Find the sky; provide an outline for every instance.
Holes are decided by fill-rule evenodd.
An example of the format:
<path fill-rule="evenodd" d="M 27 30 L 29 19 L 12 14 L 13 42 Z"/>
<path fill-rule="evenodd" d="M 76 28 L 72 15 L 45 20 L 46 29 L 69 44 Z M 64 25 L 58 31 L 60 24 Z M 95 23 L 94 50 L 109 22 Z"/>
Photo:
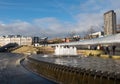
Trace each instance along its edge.
<path fill-rule="evenodd" d="M 74 32 L 82 36 L 86 34 L 88 30 L 92 27 L 95 31 L 102 31 L 103 29 L 104 23 L 103 14 L 108 11 L 110 10 L 114 10 L 116 12 L 117 16 L 117 24 L 120 24 L 120 4 L 119 6 L 120 0 L 0 0 L 0 35 L 15 35 L 34 36 L 44 37 L 46 36 L 49 38 L 60 37 L 64 37 L 68 36 L 71 32 Z"/>

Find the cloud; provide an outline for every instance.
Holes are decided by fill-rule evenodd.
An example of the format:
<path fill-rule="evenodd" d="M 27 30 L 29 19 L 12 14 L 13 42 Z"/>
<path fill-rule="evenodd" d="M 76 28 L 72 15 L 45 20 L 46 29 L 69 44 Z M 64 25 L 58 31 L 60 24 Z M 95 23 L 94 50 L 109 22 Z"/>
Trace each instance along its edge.
<path fill-rule="evenodd" d="M 95 31 L 96 30 L 100 30 L 100 27 L 104 26 L 103 25 L 103 14 L 101 13 L 102 14 L 98 13 L 94 13 L 90 14 L 78 14 L 76 18 L 78 19 L 78 23 L 77 24 L 81 31 L 82 30 L 83 31 L 88 29 L 92 26 L 94 26 Z M 98 29 L 98 27 L 99 27 L 99 28 Z"/>
<path fill-rule="evenodd" d="M 118 3 L 120 2 L 119 0 L 115 0 L 115 2 L 112 1 L 114 0 L 110 0 L 109 4 L 111 4 L 111 6 L 105 5 L 106 4 L 108 0 L 97 0 L 99 1 L 93 0 L 87 0 L 86 2 L 81 5 L 81 3 L 78 7 L 78 4 L 76 7 L 72 5 L 72 11 L 71 10 L 70 12 L 71 8 L 66 11 L 68 9 L 61 4 L 62 3 L 58 4 L 60 8 L 70 14 L 72 19 L 73 17 L 74 21 L 66 21 L 62 20 L 62 21 L 59 19 L 54 17 L 50 17 L 38 18 L 34 19 L 30 22 L 27 21 L 15 20 L 9 23 L 6 23 L 2 21 L 0 21 L 0 35 L 13 34 L 18 34 L 30 36 L 38 36 L 45 37 L 43 36 L 54 37 L 64 37 L 68 35 L 69 33 L 73 31 L 77 33 L 78 34 L 84 35 L 85 31 L 86 31 L 91 27 L 92 27 L 96 30 L 94 31 L 101 31 L 104 24 L 103 14 L 113 8 L 115 11 L 117 15 L 117 21 L 120 25 L 120 7 Z M 72 12 L 77 11 L 78 11 L 78 9 L 83 12 L 77 12 L 77 14 L 72 13 Z M 97 3 L 99 2 L 100 4 Z M 57 1 L 56 3 L 58 3 Z"/>
<path fill-rule="evenodd" d="M 80 10 L 84 12 L 96 12 L 97 10 L 97 12 L 101 10 L 103 7 L 102 5 L 104 4 L 99 0 L 87 0 L 82 4 L 80 4 Z"/>
<path fill-rule="evenodd" d="M 5 34 L 3 35 L 8 34 L 17 34 L 28 35 L 32 36 L 36 35 L 38 36 L 42 35 L 43 36 L 47 36 L 51 37 L 56 36 L 60 37 L 60 36 L 64 37 L 68 35 L 70 32 L 75 31 L 77 33 L 82 32 L 80 31 L 84 31 L 91 26 L 96 25 L 96 26 L 100 24 L 98 23 L 101 23 L 101 18 L 100 21 L 96 19 L 98 19 L 102 17 L 97 18 L 97 15 L 93 15 L 92 17 L 92 14 L 90 19 L 88 16 L 88 14 L 84 14 L 82 15 L 80 14 L 76 16 L 77 23 L 76 21 L 76 23 L 61 21 L 56 18 L 52 17 L 45 18 L 41 18 L 35 19 L 31 22 L 22 21 L 18 20 L 12 21 L 12 22 L 7 24 L 3 23 L 0 24 L 0 33 L 1 35 Z"/>
<path fill-rule="evenodd" d="M 14 22 L 7 24 L 4 23 L 4 25 L 1 24 L 0 29 L 1 33 L 0 31 L 0 34 L 5 34 L 3 35 L 10 34 L 20 34 L 27 33 L 28 28 L 32 26 L 28 23 L 23 21 L 22 23 L 22 21 L 20 22 L 16 21 L 18 22 Z"/>
<path fill-rule="evenodd" d="M 108 0 L 106 1 L 110 1 L 111 4 L 110 4 L 112 8 L 113 8 L 115 9 L 120 8 L 120 0 Z"/>
<path fill-rule="evenodd" d="M 55 18 L 43 18 L 39 19 L 36 19 L 31 22 L 22 21 L 18 20 L 13 21 L 9 23 L 0 23 L 0 35 L 12 34 L 16 34 L 14 35 L 19 34 L 23 35 L 36 36 L 42 36 L 40 35 L 44 36 L 48 36 L 51 37 L 65 33 L 64 30 L 67 30 L 63 28 L 65 28 L 65 27 L 60 21 Z"/>
<path fill-rule="evenodd" d="M 47 17 L 49 18 L 36 19 L 34 20 L 34 24 L 38 27 L 42 29 L 43 33 L 45 30 L 47 34 L 50 35 L 57 36 L 55 35 L 59 36 L 63 36 L 67 34 L 68 34 L 69 31 L 73 29 L 73 25 L 70 24 L 72 23 L 62 21 L 61 23 L 61 21 L 57 19 L 52 17 Z"/>
<path fill-rule="evenodd" d="M 110 10 L 114 10 L 116 12 L 117 18 L 117 24 L 120 24 L 120 4 L 119 6 L 120 0 L 87 0 L 79 6 L 79 10 L 83 12 L 81 13 L 79 12 L 76 17 L 79 23 L 78 26 L 78 28 L 79 26 L 83 31 L 84 29 L 85 28 L 88 29 L 91 27 L 89 26 L 95 26 L 93 27 L 97 30 L 102 30 L 102 26 L 104 25 L 104 21 L 103 14 L 108 11 Z M 84 28 L 81 28 L 81 27 L 85 27 Z"/>

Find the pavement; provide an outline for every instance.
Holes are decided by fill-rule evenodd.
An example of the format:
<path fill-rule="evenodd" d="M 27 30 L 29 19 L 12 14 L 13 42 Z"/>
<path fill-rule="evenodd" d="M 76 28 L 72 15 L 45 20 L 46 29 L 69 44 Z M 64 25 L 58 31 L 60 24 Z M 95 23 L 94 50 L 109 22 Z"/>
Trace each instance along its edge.
<path fill-rule="evenodd" d="M 41 77 L 25 69 L 19 62 L 20 59 L 24 57 L 20 54 L 4 53 L 0 53 L 0 84 L 57 84 L 51 81 Z"/>

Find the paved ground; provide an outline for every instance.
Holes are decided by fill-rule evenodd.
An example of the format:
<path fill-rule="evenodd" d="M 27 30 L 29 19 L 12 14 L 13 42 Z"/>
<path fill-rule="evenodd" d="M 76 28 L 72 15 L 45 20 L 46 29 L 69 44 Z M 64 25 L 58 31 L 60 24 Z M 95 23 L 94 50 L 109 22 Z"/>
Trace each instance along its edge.
<path fill-rule="evenodd" d="M 19 54 L 5 53 L 0 53 L 0 84 L 56 84 L 53 82 L 48 80 L 34 74 L 28 71 L 23 67 L 19 64 L 19 61 L 23 56 Z"/>

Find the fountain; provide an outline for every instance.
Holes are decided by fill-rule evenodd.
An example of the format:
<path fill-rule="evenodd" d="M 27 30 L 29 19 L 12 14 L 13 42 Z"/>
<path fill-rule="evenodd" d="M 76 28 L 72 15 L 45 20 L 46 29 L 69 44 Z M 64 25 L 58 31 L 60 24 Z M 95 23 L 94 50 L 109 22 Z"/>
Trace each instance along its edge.
<path fill-rule="evenodd" d="M 118 60 L 110 59 L 106 59 L 98 57 L 90 57 L 92 56 L 85 58 L 87 57 L 81 57 L 75 56 L 65 57 L 67 56 L 56 57 L 46 56 L 46 54 L 43 58 L 43 55 L 35 55 L 27 58 L 28 67 L 39 74 L 44 76 L 49 79 L 53 80 L 60 84 L 120 84 L 120 61 Z M 68 49 L 61 46 L 60 48 L 56 47 L 55 51 L 57 54 L 58 56 L 61 52 L 62 54 L 60 55 L 69 54 L 70 54 L 74 52 L 73 48 L 72 47 Z M 73 51 L 68 53 L 69 52 L 63 52 L 63 50 L 65 50 L 67 51 L 72 49 Z M 56 51 L 60 50 L 59 51 L 59 52 Z"/>
<path fill-rule="evenodd" d="M 29 66 L 29 68 L 38 73 L 41 75 L 42 75 L 49 79 L 56 81 L 57 83 L 64 84 L 120 84 L 120 61 L 118 60 L 114 60 L 110 58 L 109 59 L 105 59 L 98 57 L 91 57 L 93 56 L 86 57 L 77 55 L 77 51 L 76 47 L 69 47 L 57 46 L 55 47 L 55 51 L 54 55 L 56 56 L 50 55 L 37 55 L 28 57 L 27 59 Z M 60 57 L 55 57 L 58 56 Z M 70 57 L 67 57 L 68 56 Z"/>
<path fill-rule="evenodd" d="M 77 55 L 77 51 L 76 47 L 66 47 L 60 46 L 56 46 L 55 49 L 55 55 Z"/>

